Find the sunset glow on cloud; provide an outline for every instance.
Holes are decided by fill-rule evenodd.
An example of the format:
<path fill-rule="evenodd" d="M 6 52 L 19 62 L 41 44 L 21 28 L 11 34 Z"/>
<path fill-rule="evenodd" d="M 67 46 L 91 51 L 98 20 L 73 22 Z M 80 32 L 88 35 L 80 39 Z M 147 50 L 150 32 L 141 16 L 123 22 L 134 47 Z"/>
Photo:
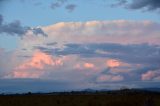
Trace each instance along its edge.
<path fill-rule="evenodd" d="M 157 82 L 160 82 L 160 27 L 159 14 L 156 12 L 160 9 L 158 6 L 154 7 L 151 1 L 146 4 L 137 0 L 133 0 L 133 2 L 126 0 L 126 4 L 115 4 L 112 0 L 107 1 L 103 0 L 84 1 L 78 0 L 74 1 L 65 0 L 65 4 L 58 0 L 39 0 L 40 5 L 35 5 L 39 1 L 35 0 L 24 0 L 23 2 L 20 0 L 10 0 L 13 2 L 0 1 L 0 44 L 0 79 L 11 80 L 16 79 L 19 81 L 27 79 L 35 81 L 55 81 L 57 85 L 61 82 L 66 83 L 62 85 L 69 88 L 73 86 L 78 89 L 85 88 L 106 89 L 106 85 L 111 84 L 108 89 L 116 88 L 117 82 L 119 87 L 126 86 L 141 87 L 158 87 Z M 130 5 L 138 4 L 139 8 L 135 8 Z M 146 7 L 146 13 L 140 10 Z M 152 6 L 152 11 L 150 11 L 148 6 Z M 59 5 L 52 3 L 56 1 Z M 128 8 L 123 8 L 123 6 L 128 6 Z M 65 84 L 70 83 L 69 87 Z M 110 15 L 105 13 L 114 13 Z M 129 10 L 133 8 L 133 12 Z"/>
<path fill-rule="evenodd" d="M 21 70 L 25 69 L 34 68 L 40 69 L 44 69 L 44 66 L 47 65 L 55 65 L 62 64 L 60 60 L 57 60 L 54 62 L 51 56 L 45 54 L 45 53 L 40 52 L 36 52 L 32 55 L 34 56 L 31 58 L 32 59 L 24 63 L 18 67 L 16 68 L 19 69 L 23 69 Z"/>
<path fill-rule="evenodd" d="M 109 59 L 109 61 L 108 59 L 106 63 L 107 67 L 111 68 L 118 67 L 121 65 L 120 61 L 113 59 Z"/>
<path fill-rule="evenodd" d="M 84 66 L 86 68 L 94 68 L 94 64 L 90 63 L 85 63 Z"/>
<path fill-rule="evenodd" d="M 160 76 L 160 71 L 149 71 L 147 72 L 143 74 L 142 74 L 141 78 L 143 79 L 141 80 L 159 80 Z"/>
<path fill-rule="evenodd" d="M 32 59 L 30 59 L 27 61 L 21 64 L 17 67 L 14 69 L 13 73 L 13 77 L 16 78 L 40 78 L 41 74 L 42 76 L 44 72 L 46 67 L 51 66 L 54 68 L 55 67 L 64 65 L 63 64 L 62 59 L 55 59 L 51 57 L 53 56 L 51 56 L 39 51 L 36 51 L 31 58 Z"/>

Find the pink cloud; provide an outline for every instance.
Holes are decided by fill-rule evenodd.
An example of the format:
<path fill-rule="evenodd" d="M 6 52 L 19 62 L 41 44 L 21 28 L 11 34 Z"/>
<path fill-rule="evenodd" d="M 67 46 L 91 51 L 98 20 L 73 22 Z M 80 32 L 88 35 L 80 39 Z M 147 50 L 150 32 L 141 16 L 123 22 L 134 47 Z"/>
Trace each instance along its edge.
<path fill-rule="evenodd" d="M 47 68 L 46 65 L 53 66 L 51 67 L 56 66 L 54 67 L 58 66 L 62 66 L 63 64 L 63 63 L 62 59 L 58 58 L 59 59 L 54 58 L 51 56 L 39 51 L 37 51 L 33 54 L 32 58 L 27 61 L 26 61 L 15 68 L 12 74 L 12 77 L 17 78 L 38 78 L 42 75 L 43 75 L 45 71 L 43 70 L 47 70 L 44 68 Z"/>
<path fill-rule="evenodd" d="M 123 62 L 119 60 L 113 59 L 108 59 L 106 62 L 106 66 L 110 68 L 115 68 L 123 66 L 124 67 L 131 67 L 131 65 L 127 63 Z M 117 69 L 116 71 L 118 71 Z M 120 71 L 120 70 L 119 69 L 119 71 Z M 122 70 L 121 69 L 121 71 L 122 71 Z M 125 70 L 124 69 L 124 71 L 125 71 Z"/>
<path fill-rule="evenodd" d="M 74 68 L 79 69 L 96 69 L 96 66 L 92 63 L 87 62 L 83 63 L 79 63 L 75 64 Z"/>
<path fill-rule="evenodd" d="M 121 63 L 119 60 L 112 59 L 110 59 L 106 61 L 106 63 L 107 67 L 111 68 L 118 67 L 122 64 Z"/>
<path fill-rule="evenodd" d="M 87 68 L 94 68 L 95 67 L 94 64 L 90 63 L 84 63 L 84 67 Z"/>
<path fill-rule="evenodd" d="M 160 70 L 155 70 L 153 71 L 149 71 L 141 75 L 141 79 L 144 80 L 160 80 Z"/>
<path fill-rule="evenodd" d="M 32 58 L 28 61 L 27 61 L 16 68 L 19 69 L 26 69 L 33 68 L 40 69 L 44 69 L 45 65 L 49 65 L 54 66 L 63 65 L 63 63 L 61 59 L 53 59 L 52 56 L 46 54 L 42 52 L 36 51 L 38 52 L 35 52 Z"/>

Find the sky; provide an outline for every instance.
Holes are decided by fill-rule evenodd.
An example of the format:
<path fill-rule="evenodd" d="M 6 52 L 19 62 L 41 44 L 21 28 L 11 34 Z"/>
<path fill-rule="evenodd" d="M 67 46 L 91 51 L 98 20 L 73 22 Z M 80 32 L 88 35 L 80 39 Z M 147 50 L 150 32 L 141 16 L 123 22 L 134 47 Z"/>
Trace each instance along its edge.
<path fill-rule="evenodd" d="M 160 15 L 160 0 L 0 0 L 0 92 L 29 92 L 27 91 L 35 92 L 66 91 L 74 90 L 93 89 L 99 90 L 102 89 L 120 89 L 125 87 L 130 88 L 145 88 L 160 87 Z"/>

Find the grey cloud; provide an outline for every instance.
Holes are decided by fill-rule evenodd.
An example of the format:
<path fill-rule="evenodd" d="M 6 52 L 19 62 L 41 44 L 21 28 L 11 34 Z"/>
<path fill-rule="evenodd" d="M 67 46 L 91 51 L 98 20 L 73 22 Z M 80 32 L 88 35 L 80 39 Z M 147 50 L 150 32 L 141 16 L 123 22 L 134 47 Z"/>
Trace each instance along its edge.
<path fill-rule="evenodd" d="M 50 54 L 65 55 L 78 55 L 85 58 L 98 57 L 102 57 L 119 59 L 122 61 L 129 63 L 136 64 L 141 64 L 148 65 L 148 64 L 157 66 L 160 62 L 160 46 L 156 45 L 142 44 L 131 44 L 125 45 L 113 43 L 93 43 L 89 44 L 65 44 L 65 47 L 63 48 L 54 48 L 54 49 L 43 47 L 37 49 L 39 49 Z M 102 51 L 103 52 L 98 52 L 98 51 Z"/>
<path fill-rule="evenodd" d="M 49 43 L 46 43 L 47 46 L 53 46 L 57 44 L 57 42 L 53 42 Z"/>
<path fill-rule="evenodd" d="M 57 0 L 58 2 L 63 3 L 67 2 L 69 0 Z"/>
<path fill-rule="evenodd" d="M 119 44 L 106 43 L 102 44 L 92 44 L 89 46 L 93 49 L 97 50 L 97 49 L 108 52 L 108 54 L 106 54 L 106 56 L 120 59 L 127 62 L 132 63 L 144 63 L 148 64 L 148 62 L 152 61 L 153 64 L 158 64 L 160 61 L 159 54 L 160 56 L 160 46 L 155 45 L 141 44 L 135 44 L 123 45 Z"/>
<path fill-rule="evenodd" d="M 29 27 L 24 27 L 20 25 L 22 24 L 18 21 L 14 21 L 14 22 L 7 24 L 1 24 L 0 29 L 0 33 L 6 33 L 11 35 L 15 35 L 16 34 L 20 36 L 26 33 L 29 29 Z"/>
<path fill-rule="evenodd" d="M 127 0 L 118 0 L 118 2 L 114 4 L 111 4 L 111 7 L 114 7 L 121 6 L 127 3 Z"/>
<path fill-rule="evenodd" d="M 64 5 L 65 2 L 66 4 L 67 0 L 56 0 L 56 2 L 54 2 L 51 4 L 51 8 L 54 9 L 58 8 Z"/>
<path fill-rule="evenodd" d="M 74 11 L 76 7 L 76 5 L 74 4 L 70 4 L 65 7 L 69 12 L 70 12 Z"/>
<path fill-rule="evenodd" d="M 33 28 L 26 26 L 22 26 L 20 22 L 21 21 L 16 21 L 9 23 L 7 23 L 7 24 L 3 22 L 3 17 L 4 16 L 0 15 L 0 33 L 5 33 L 13 36 L 16 35 L 21 37 L 30 30 L 31 31 L 36 35 L 40 34 L 44 36 L 47 36 L 43 31 L 41 28 Z"/>
<path fill-rule="evenodd" d="M 129 8 L 134 9 L 140 9 L 145 7 L 149 10 L 156 10 L 160 9 L 160 1 L 158 0 L 134 0 L 129 6 Z"/>
<path fill-rule="evenodd" d="M 60 4 L 56 2 L 57 3 L 52 3 L 51 6 L 52 9 L 55 9 L 61 6 Z"/>
<path fill-rule="evenodd" d="M 123 6 L 126 8 L 131 9 L 144 9 L 148 11 L 151 11 L 156 10 L 160 11 L 160 1 L 158 0 L 132 0 L 131 4 L 129 1 L 125 0 L 118 0 L 120 1 L 116 4 L 114 4 L 112 5 Z"/>
<path fill-rule="evenodd" d="M 41 28 L 33 28 L 32 30 L 35 35 L 41 34 L 42 35 L 47 37 L 48 35 L 46 33 L 45 34 Z"/>
<path fill-rule="evenodd" d="M 65 5 L 68 1 L 69 0 L 57 0 L 50 5 L 50 6 L 52 9 L 56 9 L 61 7 Z M 71 11 L 75 10 L 76 6 L 75 4 L 67 4 L 65 7 L 65 9 L 69 11 L 69 12 L 73 12 Z"/>

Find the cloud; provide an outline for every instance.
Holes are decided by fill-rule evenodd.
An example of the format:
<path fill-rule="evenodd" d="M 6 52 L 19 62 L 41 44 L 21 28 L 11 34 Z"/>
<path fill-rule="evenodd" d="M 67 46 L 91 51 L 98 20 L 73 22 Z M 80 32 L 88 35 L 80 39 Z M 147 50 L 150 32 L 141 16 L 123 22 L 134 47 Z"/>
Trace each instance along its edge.
<path fill-rule="evenodd" d="M 17 61 L 18 61 L 14 56 L 14 52 L 12 51 L 8 51 L 3 48 L 0 48 L 0 80 L 2 77 L 3 79 L 5 75 L 6 76 L 9 72 L 10 73 L 13 68 L 17 65 Z"/>
<path fill-rule="evenodd" d="M 65 8 L 70 12 L 74 11 L 76 7 L 76 5 L 74 4 L 68 4 L 68 6 L 67 4 Z"/>
<path fill-rule="evenodd" d="M 159 23 L 148 21 L 139 21 L 117 20 L 112 21 L 99 21 L 77 22 L 63 22 L 48 26 L 42 28 L 50 36 L 44 41 L 40 38 L 38 42 L 33 39 L 33 45 L 31 39 L 26 41 L 31 42 L 32 45 L 26 47 L 28 48 L 32 48 L 34 44 L 39 46 L 34 46 L 34 50 L 40 50 L 50 55 L 61 57 L 65 56 L 66 57 L 71 57 L 67 62 L 64 69 L 73 71 L 73 73 L 81 74 L 87 76 L 86 81 L 95 82 L 97 78 L 98 78 L 102 75 L 106 75 L 117 76 L 119 75 L 123 77 L 123 80 L 132 81 L 141 81 L 141 74 L 153 69 L 159 69 L 159 64 L 160 60 L 159 55 L 160 55 L 159 38 L 159 30 L 160 26 Z M 107 67 L 106 60 L 112 59 L 117 61 L 115 65 Z M 85 68 L 83 63 L 90 63 L 94 64 L 94 68 Z M 42 45 L 43 44 L 51 43 L 57 42 L 57 44 L 52 46 Z M 73 57 L 77 57 L 77 59 L 73 59 Z"/>
<path fill-rule="evenodd" d="M 20 22 L 21 21 L 16 21 L 9 23 L 4 23 L 3 21 L 3 17 L 4 16 L 0 15 L 0 33 L 5 33 L 12 36 L 16 35 L 21 37 L 25 35 L 28 31 L 32 31 L 33 33 L 33 34 L 37 35 L 41 34 L 39 35 L 47 36 L 43 31 L 41 28 L 33 28 L 26 26 L 22 26 Z"/>
<path fill-rule="evenodd" d="M 26 71 L 22 70 L 20 71 L 18 70 L 17 70 L 12 73 L 13 75 L 6 76 L 5 78 L 24 78 L 22 79 L 27 78 L 40 78 L 40 76 L 45 72 L 41 71 L 35 71 L 37 70 L 33 71 L 27 70 L 29 71 L 25 70 Z"/>
<path fill-rule="evenodd" d="M 53 46 L 57 44 L 57 42 L 53 42 L 49 43 L 46 43 L 47 46 Z"/>
<path fill-rule="evenodd" d="M 145 43 L 156 44 L 160 44 L 159 42 L 160 36 L 159 37 L 160 30 L 159 32 L 160 26 L 160 24 L 155 22 L 149 21 L 138 21 L 120 20 L 115 20 L 111 21 L 98 21 L 78 22 L 63 22 L 55 24 L 49 26 L 43 27 L 43 29 L 49 36 L 50 34 L 50 38 L 54 39 L 59 43 L 64 43 L 62 42 L 71 43 L 82 43 L 80 42 L 89 43 L 104 43 L 106 42 L 126 44 L 131 43 L 129 44 Z"/>
<path fill-rule="evenodd" d="M 94 64 L 90 63 L 85 63 L 84 66 L 86 68 L 94 68 L 95 67 Z"/>
<path fill-rule="evenodd" d="M 48 79 L 55 80 L 72 82 L 72 80 L 92 84 L 100 87 L 106 85 L 109 83 L 119 83 L 119 87 L 122 84 L 118 82 L 128 82 L 135 81 L 135 83 L 146 81 L 141 79 L 141 75 L 145 73 L 150 70 L 160 70 L 159 66 L 160 60 L 159 56 L 160 54 L 160 49 L 159 30 L 160 26 L 159 23 L 148 21 L 139 21 L 117 20 L 112 21 L 99 21 L 77 22 L 63 22 L 43 27 L 39 27 L 49 36 L 45 38 L 42 36 L 35 36 L 33 31 L 29 31 L 20 40 L 18 48 L 12 53 L 15 61 L 10 61 L 9 56 L 3 55 L 6 54 L 2 52 L 2 59 L 0 60 L 1 72 L 1 78 L 15 78 L 31 78 Z M 157 75 L 155 78 L 150 78 L 152 79 L 147 81 L 153 81 L 160 79 Z M 63 63 L 63 65 L 55 65 L 53 64 Z M 3 70 L 10 73 L 6 75 Z M 10 67 L 8 69 L 5 67 Z M 39 53 L 39 57 L 37 57 Z M 6 62 L 8 63 L 6 66 Z"/>
<path fill-rule="evenodd" d="M 40 51 L 34 53 L 32 58 L 30 58 L 32 59 L 23 64 L 18 67 L 18 69 L 26 69 L 31 68 L 44 69 L 44 66 L 47 65 L 62 65 L 63 64 L 61 60 L 55 60 L 50 56 L 42 52 L 38 52 Z"/>
<path fill-rule="evenodd" d="M 109 59 L 109 61 L 108 59 L 106 63 L 107 67 L 111 68 L 118 67 L 119 67 L 121 63 L 120 62 L 120 61 L 113 59 Z"/>
<path fill-rule="evenodd" d="M 82 64 L 79 63 L 75 64 L 74 68 L 79 70 L 92 69 L 96 66 L 95 65 L 91 63 L 84 63 Z"/>
<path fill-rule="evenodd" d="M 130 9 L 143 9 L 147 11 L 160 11 L 160 1 L 158 0 L 132 0 L 132 2 L 129 2 L 129 0 L 128 1 L 126 0 L 118 0 L 120 1 L 116 4 L 112 4 L 115 6 L 125 6 L 125 8 Z"/>
<path fill-rule="evenodd" d="M 52 55 L 52 53 L 53 53 L 60 56 L 71 55 L 77 55 L 82 57 L 85 58 L 101 57 L 112 58 L 116 60 L 110 60 L 107 65 L 110 67 L 114 66 L 112 67 L 120 66 L 120 63 L 121 65 L 123 61 L 125 63 L 138 64 L 149 65 L 153 65 L 158 66 L 158 65 L 160 61 L 159 54 L 160 56 L 160 46 L 156 45 L 142 44 L 130 44 L 126 45 L 113 43 L 99 43 L 81 44 L 75 44 L 71 43 L 73 44 L 65 44 L 65 47 L 63 48 L 49 49 L 45 48 L 41 49 L 43 51 L 48 53 Z M 100 50 L 104 52 L 100 53 L 102 52 L 97 52 L 97 50 Z M 121 63 L 118 60 L 122 61 Z M 103 53 L 106 52 L 105 54 Z"/>
<path fill-rule="evenodd" d="M 124 77 L 123 79 L 123 76 L 119 75 L 102 75 L 97 78 L 97 82 L 116 82 L 123 81 Z"/>
<path fill-rule="evenodd" d="M 147 71 L 147 72 L 142 74 L 141 77 L 142 80 L 160 80 L 160 71 L 158 70 L 154 70 L 152 71 Z"/>
<path fill-rule="evenodd" d="M 44 31 L 40 28 L 34 28 L 30 29 L 33 31 L 33 34 L 38 35 L 39 34 L 47 37 L 47 34 L 43 32 Z"/>
<path fill-rule="evenodd" d="M 53 10 L 61 7 L 65 5 L 68 1 L 69 0 L 56 0 L 55 2 L 51 3 L 50 7 L 52 8 L 50 9 L 54 9 Z M 70 12 L 74 11 L 76 7 L 76 5 L 74 4 L 67 4 L 65 7 L 65 9 L 69 11 Z"/>
<path fill-rule="evenodd" d="M 21 64 L 14 69 L 12 73 L 6 76 L 6 78 L 11 78 L 9 77 L 13 78 L 11 77 L 16 78 L 38 78 L 44 74 L 46 72 L 44 72 L 46 69 L 46 67 L 52 66 L 52 68 L 54 67 L 58 67 L 63 65 L 63 63 L 62 59 L 51 58 L 53 57 L 42 52 L 37 51 L 37 52 L 34 53 L 31 59 Z"/>
<path fill-rule="evenodd" d="M 93 75 L 93 81 L 98 78 L 102 75 L 109 75 L 107 74 L 119 75 L 128 80 L 141 80 L 141 75 L 149 70 L 151 70 L 160 69 L 159 65 L 160 61 L 159 54 L 160 56 L 160 47 L 159 45 L 139 44 L 127 44 L 107 43 L 92 43 L 80 44 L 74 43 L 76 44 L 71 43 L 73 44 L 65 44 L 63 48 L 47 49 L 48 48 L 39 49 L 51 55 L 53 54 L 59 56 L 76 56 L 83 59 L 96 59 L 88 63 L 92 63 L 93 61 L 97 61 L 96 63 L 94 63 L 94 68 L 92 68 L 93 72 L 99 72 L 99 74 L 95 75 L 88 73 L 88 75 Z M 84 70 L 83 65 L 79 64 L 75 65 L 76 69 Z M 97 59 L 100 58 L 99 64 L 97 62 L 98 62 Z M 103 51 L 101 52 L 97 52 L 97 50 Z M 102 65 L 98 65 L 100 64 L 104 64 Z"/>
<path fill-rule="evenodd" d="M 127 73 L 131 72 L 130 68 L 129 67 L 126 67 L 122 68 L 118 68 L 110 69 L 110 72 L 114 74 L 121 73 Z"/>
<path fill-rule="evenodd" d="M 117 0 L 118 2 L 114 4 L 111 5 L 111 7 L 123 6 L 123 5 L 127 3 L 127 0 Z"/>
<path fill-rule="evenodd" d="M 52 10 L 53 9 L 55 9 L 61 6 L 61 4 L 57 2 L 53 3 L 51 5 Z"/>

